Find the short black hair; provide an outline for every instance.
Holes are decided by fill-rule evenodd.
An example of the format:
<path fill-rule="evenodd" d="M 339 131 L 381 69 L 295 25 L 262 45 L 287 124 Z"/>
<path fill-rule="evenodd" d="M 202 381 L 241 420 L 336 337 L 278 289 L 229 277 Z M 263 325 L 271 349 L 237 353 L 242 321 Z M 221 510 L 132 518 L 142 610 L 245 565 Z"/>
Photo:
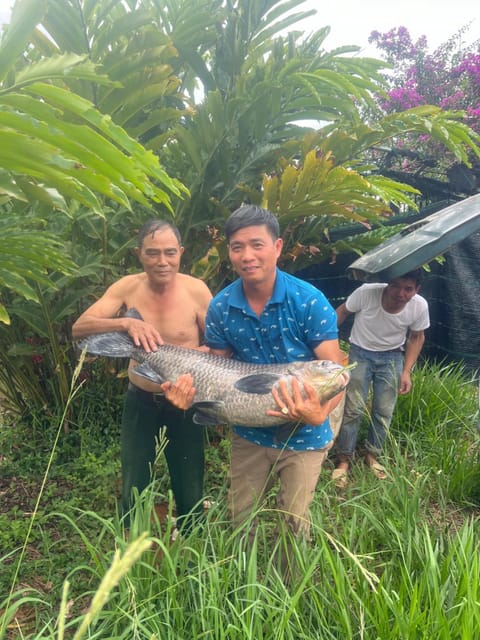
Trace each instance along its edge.
<path fill-rule="evenodd" d="M 255 205 L 243 205 L 234 211 L 227 220 L 225 226 L 225 236 L 228 243 L 232 235 L 241 229 L 251 226 L 258 226 L 265 225 L 274 240 L 280 237 L 280 226 L 277 218 L 273 213 L 266 209 Z"/>
<path fill-rule="evenodd" d="M 171 223 L 167 221 L 160 219 L 150 219 L 144 223 L 138 233 L 137 238 L 137 245 L 140 249 L 146 236 L 153 235 L 157 231 L 165 229 L 170 229 L 174 234 L 178 241 L 180 246 L 182 246 L 181 235 L 177 227 Z"/>
<path fill-rule="evenodd" d="M 421 285 L 423 279 L 424 271 L 422 268 L 417 268 L 419 269 L 412 270 L 402 275 L 392 279 L 393 280 L 400 279 L 404 279 L 413 280 L 416 284 L 417 287 Z"/>

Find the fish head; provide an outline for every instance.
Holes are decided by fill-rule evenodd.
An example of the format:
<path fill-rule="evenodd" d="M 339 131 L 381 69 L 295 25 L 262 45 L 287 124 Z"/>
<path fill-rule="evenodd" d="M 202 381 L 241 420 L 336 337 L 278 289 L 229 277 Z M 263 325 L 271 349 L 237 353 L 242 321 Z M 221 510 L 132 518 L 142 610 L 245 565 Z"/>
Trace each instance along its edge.
<path fill-rule="evenodd" d="M 300 364 L 295 370 L 290 372 L 301 382 L 306 382 L 312 386 L 317 392 L 321 401 L 325 401 L 343 390 L 348 384 L 350 377 L 348 370 L 351 367 L 346 367 L 329 360 L 314 360 Z"/>

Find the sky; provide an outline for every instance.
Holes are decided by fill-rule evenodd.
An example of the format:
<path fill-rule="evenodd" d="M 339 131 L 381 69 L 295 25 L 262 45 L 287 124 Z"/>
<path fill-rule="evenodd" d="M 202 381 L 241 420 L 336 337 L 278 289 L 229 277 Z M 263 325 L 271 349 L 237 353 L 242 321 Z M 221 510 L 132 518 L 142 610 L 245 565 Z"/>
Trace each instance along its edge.
<path fill-rule="evenodd" d="M 428 47 L 431 52 L 457 32 L 461 27 L 473 20 L 464 40 L 465 46 L 480 39 L 480 13 L 476 0 L 307 0 L 297 8 L 303 10 L 315 9 L 317 14 L 301 23 L 302 30 L 311 31 L 327 25 L 331 26 L 331 32 L 323 44 L 327 50 L 340 46 L 353 44 L 362 47 L 361 55 L 378 55 L 376 48 L 368 44 L 368 37 L 373 30 L 383 33 L 395 27 L 403 26 L 407 28 L 414 42 L 424 34 L 427 38 Z"/>
<path fill-rule="evenodd" d="M 331 32 L 325 43 L 325 48 L 332 49 L 338 46 L 354 44 L 362 47 L 361 55 L 372 55 L 379 57 L 376 49 L 368 46 L 368 37 L 371 31 L 376 30 L 382 33 L 396 27 L 403 26 L 407 28 L 414 41 L 422 35 L 426 35 L 431 53 L 440 44 L 444 42 L 464 25 L 473 20 L 465 38 L 465 45 L 480 39 L 480 13 L 476 0 L 306 0 L 299 6 L 299 10 L 316 9 L 317 14 L 301 23 L 301 30 L 312 31 L 326 25 L 331 26 Z M 0 24 L 8 21 L 9 11 L 15 0 L 0 0 Z"/>
<path fill-rule="evenodd" d="M 8 22 L 8 18 L 10 14 L 10 9 L 12 5 L 13 7 L 13 0 L 0 0 L 0 25 L 6 23 L 4 22 Z"/>

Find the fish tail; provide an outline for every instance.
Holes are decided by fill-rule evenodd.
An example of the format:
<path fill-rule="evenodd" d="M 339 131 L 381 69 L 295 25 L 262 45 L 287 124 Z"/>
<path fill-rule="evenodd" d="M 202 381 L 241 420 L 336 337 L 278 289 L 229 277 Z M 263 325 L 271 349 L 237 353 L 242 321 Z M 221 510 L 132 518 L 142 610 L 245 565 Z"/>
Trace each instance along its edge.
<path fill-rule="evenodd" d="M 86 350 L 87 353 L 93 355 L 117 358 L 129 358 L 135 345 L 128 333 L 120 332 L 110 332 L 92 335 L 78 342 L 77 346 L 81 351 Z"/>

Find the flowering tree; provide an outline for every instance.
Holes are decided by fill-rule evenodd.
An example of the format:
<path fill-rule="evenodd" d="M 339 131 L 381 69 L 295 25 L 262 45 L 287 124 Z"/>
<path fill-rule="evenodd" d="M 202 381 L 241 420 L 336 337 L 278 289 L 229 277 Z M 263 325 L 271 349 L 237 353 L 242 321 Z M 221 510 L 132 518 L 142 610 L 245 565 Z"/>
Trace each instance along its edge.
<path fill-rule="evenodd" d="M 389 90 L 380 100 L 381 107 L 389 114 L 427 105 L 435 105 L 445 109 L 461 112 L 462 121 L 480 134 L 480 40 L 465 47 L 464 37 L 470 26 L 466 25 L 433 52 L 429 53 L 426 35 L 414 42 L 406 28 L 401 26 L 382 34 L 377 31 L 371 33 L 369 41 L 378 47 L 386 61 L 393 66 L 388 76 Z M 477 159 L 472 157 L 470 168 L 458 162 L 458 158 L 441 152 L 439 142 L 433 143 L 429 136 L 425 135 L 414 141 L 408 136 L 398 142 L 397 149 L 391 150 L 385 161 L 391 168 L 414 175 L 422 173 L 423 178 L 429 178 L 448 182 L 450 190 L 460 191 L 463 195 L 475 192 L 480 186 L 480 168 Z"/>

